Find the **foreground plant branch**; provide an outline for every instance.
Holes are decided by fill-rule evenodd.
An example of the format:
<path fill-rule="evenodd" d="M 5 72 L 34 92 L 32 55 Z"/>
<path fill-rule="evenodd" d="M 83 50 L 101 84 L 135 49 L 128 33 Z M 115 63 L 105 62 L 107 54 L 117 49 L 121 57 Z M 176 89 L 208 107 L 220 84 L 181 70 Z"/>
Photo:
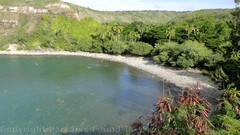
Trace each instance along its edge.
<path fill-rule="evenodd" d="M 178 100 L 174 100 L 171 96 L 159 97 L 155 106 L 155 112 L 153 112 L 151 116 L 148 117 L 148 127 L 144 129 L 142 122 L 140 120 L 141 117 L 135 121 L 132 125 L 133 132 L 131 133 L 134 135 L 139 135 L 149 134 L 153 135 L 166 134 L 176 135 L 177 134 L 194 134 L 198 135 L 207 134 L 213 134 L 214 125 L 210 122 L 209 118 L 209 114 L 211 105 L 208 100 L 199 96 L 200 90 L 198 84 L 188 88 L 188 89 L 178 96 Z"/>

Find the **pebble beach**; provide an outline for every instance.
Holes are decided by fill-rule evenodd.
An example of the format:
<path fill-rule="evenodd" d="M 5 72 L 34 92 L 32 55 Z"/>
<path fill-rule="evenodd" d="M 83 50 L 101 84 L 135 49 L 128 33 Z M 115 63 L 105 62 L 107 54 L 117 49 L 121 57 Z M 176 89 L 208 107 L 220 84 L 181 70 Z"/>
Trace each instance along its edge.
<path fill-rule="evenodd" d="M 61 51 L 45 50 L 32 51 L 26 50 L 17 50 L 17 45 L 15 44 L 11 44 L 8 49 L 0 51 L 0 55 L 16 55 L 37 56 L 45 55 L 48 56 L 73 56 L 86 57 L 104 60 L 122 63 L 130 66 L 144 71 L 145 72 L 152 74 L 152 77 L 157 77 L 161 79 L 161 80 L 170 84 L 172 84 L 172 86 L 177 87 L 181 90 L 186 89 L 193 85 L 196 85 L 197 81 L 201 86 L 201 90 L 202 88 L 201 94 L 205 97 L 213 101 L 215 101 L 217 96 L 218 97 L 220 93 L 217 89 L 217 84 L 216 84 L 212 81 L 210 77 L 203 75 L 201 71 L 193 69 L 185 70 L 181 69 L 176 69 L 159 65 L 159 64 L 155 63 L 149 58 L 124 55 L 113 55 L 100 53 L 80 52 L 82 51 L 76 52 Z"/>

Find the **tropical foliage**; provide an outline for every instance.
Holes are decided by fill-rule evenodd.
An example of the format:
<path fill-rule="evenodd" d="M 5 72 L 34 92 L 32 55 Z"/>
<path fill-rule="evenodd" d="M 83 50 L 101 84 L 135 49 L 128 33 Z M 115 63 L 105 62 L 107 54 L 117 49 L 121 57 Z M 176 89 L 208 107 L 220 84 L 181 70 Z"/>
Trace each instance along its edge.
<path fill-rule="evenodd" d="M 172 22 L 167 24 L 145 24 L 141 22 L 123 23 L 115 21 L 104 23 L 99 23 L 92 18 L 86 17 L 80 20 L 62 15 L 43 15 L 39 21 L 37 29 L 28 34 L 22 34 L 18 37 L 16 42 L 20 43 L 22 49 L 48 49 L 74 51 L 81 51 L 116 54 L 129 54 L 143 56 L 151 56 L 153 60 L 162 65 L 165 65 L 184 68 L 197 68 L 202 69 L 205 73 L 209 75 L 216 81 L 222 83 L 224 87 L 233 82 L 239 89 L 239 68 L 239 8 L 235 9 L 232 14 L 234 18 L 230 21 L 222 21 L 211 15 L 199 15 L 194 18 L 187 19 L 183 21 Z"/>
<path fill-rule="evenodd" d="M 201 66 L 203 65 L 200 65 L 208 60 L 206 58 L 212 54 L 212 51 L 206 47 L 205 47 L 203 43 L 200 43 L 196 41 L 186 41 L 182 44 L 180 44 L 172 42 L 166 43 L 162 45 L 160 44 L 156 46 L 152 53 L 153 57 L 154 55 L 153 59 L 157 62 L 161 64 L 167 64 L 172 66 L 176 66 L 185 68 Z"/>
<path fill-rule="evenodd" d="M 129 45 L 128 49 L 129 53 L 134 55 L 145 56 L 150 54 L 153 49 L 152 45 L 148 44 L 149 43 L 139 42 L 131 42 L 133 43 L 129 43 Z"/>

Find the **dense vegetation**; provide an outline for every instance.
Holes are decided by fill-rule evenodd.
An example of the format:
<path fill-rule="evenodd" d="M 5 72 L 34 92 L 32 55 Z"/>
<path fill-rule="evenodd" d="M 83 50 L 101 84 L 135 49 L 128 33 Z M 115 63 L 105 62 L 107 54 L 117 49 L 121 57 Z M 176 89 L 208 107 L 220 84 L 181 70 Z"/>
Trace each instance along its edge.
<path fill-rule="evenodd" d="M 60 0 L 0 0 L 0 5 L 5 7 L 12 6 L 24 6 L 26 5 L 37 8 L 45 8 L 51 12 L 51 13 L 55 12 L 59 15 L 75 16 L 78 20 L 83 18 L 90 17 L 97 21 L 97 22 L 102 23 L 114 21 L 128 23 L 138 22 L 142 22 L 146 24 L 153 24 L 157 25 L 164 24 L 171 22 L 174 23 L 185 22 L 186 20 L 190 20 L 195 18 L 199 16 L 203 16 L 206 14 L 213 17 L 218 20 L 227 20 L 232 17 L 230 13 L 233 9 L 222 9 L 206 10 L 202 10 L 190 12 L 161 11 L 118 11 L 114 12 L 104 11 L 98 11 L 78 6 L 68 3 L 62 3 L 70 6 L 70 9 L 52 8 L 50 7 L 46 8 L 45 6 L 50 2 L 57 2 Z M 15 39 L 16 35 L 21 35 L 24 33 L 28 33 L 35 29 L 37 22 L 41 21 L 42 15 L 36 14 L 19 13 L 7 12 L 2 12 L 0 9 L 0 35 L 1 33 L 0 40 L 0 49 L 5 49 L 9 43 L 16 42 Z M 18 21 L 18 27 L 11 27 L 11 24 L 7 25 L 2 25 L 1 20 Z"/>
<path fill-rule="evenodd" d="M 228 14 L 207 14 L 209 11 L 199 11 L 191 15 L 188 12 L 180 15 L 174 15 L 180 17 L 175 20 L 170 19 L 164 23 L 144 23 L 140 21 L 135 21 L 130 23 L 117 21 L 100 22 L 95 19 L 90 17 L 86 17 L 80 20 L 76 18 L 60 15 L 47 14 L 43 15 L 37 15 L 32 18 L 25 16 L 21 17 L 21 25 L 12 32 L 8 31 L 10 38 L 6 38 L 2 37 L 1 45 L 5 45 L 9 43 L 16 43 L 20 45 L 19 49 L 32 50 L 40 50 L 45 49 L 75 51 L 80 51 L 115 54 L 126 54 L 151 57 L 157 63 L 163 65 L 186 69 L 191 68 L 196 68 L 200 69 L 206 74 L 220 84 L 220 89 L 224 89 L 220 104 L 212 113 L 212 115 L 208 116 L 209 111 L 206 111 L 208 106 L 203 98 L 199 98 L 197 93 L 191 92 L 181 98 L 176 108 L 165 109 L 165 105 L 172 105 L 172 99 L 168 97 L 160 99 L 161 103 L 157 106 L 156 111 L 150 125 L 155 127 L 150 127 L 148 132 L 159 130 L 164 134 L 172 133 L 179 134 L 204 134 L 208 133 L 225 134 L 239 134 L 240 130 L 240 90 L 240 17 L 239 1 L 235 0 L 237 7 L 232 13 L 232 17 L 226 17 Z M 36 20 L 33 31 L 29 29 L 30 24 L 22 22 L 29 22 L 30 19 Z M 193 102 L 185 102 L 186 99 L 191 100 L 196 100 L 193 107 Z M 163 121 L 155 119 L 161 115 Z M 145 130 L 136 129 L 145 134 Z M 182 124 L 187 122 L 187 126 Z M 192 119 L 195 123 L 191 123 Z M 192 130 L 185 130 L 190 128 Z"/>
<path fill-rule="evenodd" d="M 159 134 L 192 134 L 201 135 L 205 134 L 230 135 L 236 135 L 240 134 L 240 92 L 239 88 L 240 56 L 239 57 L 240 50 L 240 15 L 239 0 L 235 0 L 237 7 L 232 13 L 233 19 L 227 22 L 228 25 L 231 30 L 229 37 L 226 41 L 232 42 L 224 45 L 212 46 L 217 42 L 213 42 L 211 46 L 204 45 L 212 51 L 207 51 L 205 47 L 199 43 L 191 41 L 186 41 L 182 44 L 174 43 L 169 44 L 169 43 L 164 44 L 156 48 L 154 54 L 160 54 L 154 57 L 157 62 L 170 64 L 174 66 L 178 64 L 179 57 L 181 65 L 177 66 L 188 67 L 196 64 L 201 67 L 206 67 L 203 65 L 198 65 L 198 61 L 203 64 L 207 64 L 206 69 L 210 67 L 215 70 L 213 72 L 215 79 L 227 83 L 221 86 L 225 86 L 228 84 L 223 93 L 219 104 L 211 108 L 209 102 L 205 99 L 201 98 L 198 91 L 199 89 L 198 85 L 190 88 L 178 97 L 178 101 L 174 102 L 172 97 L 160 97 L 156 104 L 156 110 L 148 119 L 148 127 L 144 128 L 139 118 L 132 125 L 133 130 L 132 134 L 136 135 Z M 187 38 L 191 37 L 188 31 Z M 207 55 L 212 55 L 213 57 L 208 57 Z M 181 50 L 182 46 L 186 49 Z M 187 44 L 191 44 L 192 46 L 187 46 Z M 203 58 L 207 58 L 206 62 Z M 205 57 L 204 54 L 207 54 Z"/>
<path fill-rule="evenodd" d="M 149 124 L 148 128 L 144 128 L 142 125 L 141 118 L 136 120 L 132 125 L 133 131 L 132 135 L 145 135 L 149 134 L 154 135 L 161 135 L 159 134 L 168 135 L 174 135 L 178 134 L 183 135 L 191 135 L 214 134 L 213 130 L 214 126 L 209 119 L 209 114 L 211 105 L 206 99 L 199 97 L 199 90 L 198 85 L 194 86 L 191 86 L 188 90 L 184 92 L 178 97 L 177 102 L 173 100 L 177 98 L 172 98 L 171 96 L 159 97 L 159 98 L 155 106 L 156 109 L 151 116 L 148 116 L 148 120 Z"/>
<path fill-rule="evenodd" d="M 155 110 L 151 115 L 146 118 L 142 116 L 137 119 L 132 125 L 132 135 L 157 135 L 161 134 L 166 135 L 211 135 L 215 134 L 218 135 L 240 135 L 240 98 L 240 92 L 235 88 L 230 85 L 227 89 L 223 94 L 223 98 L 219 104 L 213 107 L 209 102 L 209 101 L 201 97 L 199 93 L 201 90 L 198 83 L 195 85 L 191 86 L 184 92 L 180 93 L 178 97 L 171 97 L 171 95 L 162 97 L 159 98 L 155 105 Z M 145 118 L 148 123 L 148 127 L 143 127 L 143 122 Z"/>
<path fill-rule="evenodd" d="M 114 54 L 128 54 L 142 56 L 150 56 L 159 64 L 182 68 L 198 68 L 203 70 L 207 74 L 211 75 L 217 82 L 221 82 L 222 89 L 226 90 L 223 95 L 222 102 L 213 114 L 209 117 L 205 100 L 200 98 L 196 103 L 186 102 L 183 98 L 177 109 L 167 110 L 161 110 L 162 105 L 158 109 L 155 118 L 160 114 L 164 120 L 161 127 L 153 127 L 158 125 L 157 121 L 153 121 L 149 124 L 153 125 L 148 131 L 157 132 L 154 130 L 161 130 L 162 134 L 167 134 L 171 132 L 178 134 L 204 134 L 208 133 L 223 134 L 239 134 L 239 110 L 240 103 L 239 98 L 240 94 L 239 89 L 239 36 L 239 7 L 233 13 L 233 17 L 232 21 L 223 21 L 207 15 L 200 16 L 183 22 L 163 24 L 145 24 L 140 22 L 126 23 L 121 23 L 116 21 L 105 23 L 99 23 L 91 18 L 85 18 L 79 21 L 77 19 L 59 15 L 55 16 L 49 15 L 43 15 L 37 29 L 26 35 L 18 38 L 18 43 L 21 44 L 22 49 L 49 49 L 75 51 L 83 51 Z M 168 98 L 163 98 L 161 102 L 173 102 Z M 196 93 L 189 94 L 194 100 L 197 96 Z M 200 112 L 191 113 L 197 110 Z M 186 126 L 181 123 L 188 123 Z M 193 130 L 184 130 L 189 128 Z M 195 123 L 190 122 L 195 120 Z M 195 107 L 192 107 L 193 103 Z M 185 116 L 188 116 L 186 120 Z"/>
<path fill-rule="evenodd" d="M 203 70 L 207 74 L 217 81 L 223 83 L 224 88 L 229 83 L 234 82 L 239 89 L 239 69 L 237 48 L 233 48 L 233 42 L 238 42 L 230 39 L 234 38 L 234 23 L 229 21 L 222 21 L 210 15 L 203 15 L 192 18 L 182 22 L 163 24 L 146 24 L 141 22 L 123 23 L 115 21 L 104 23 L 100 23 L 89 17 L 79 20 L 78 19 L 60 15 L 42 15 L 35 30 L 25 36 L 18 36 L 16 43 L 20 44 L 22 49 L 32 50 L 35 49 L 48 49 L 74 51 L 83 51 L 114 54 L 129 54 L 141 56 L 151 56 L 153 60 L 162 65 L 184 68 L 198 68 Z"/>

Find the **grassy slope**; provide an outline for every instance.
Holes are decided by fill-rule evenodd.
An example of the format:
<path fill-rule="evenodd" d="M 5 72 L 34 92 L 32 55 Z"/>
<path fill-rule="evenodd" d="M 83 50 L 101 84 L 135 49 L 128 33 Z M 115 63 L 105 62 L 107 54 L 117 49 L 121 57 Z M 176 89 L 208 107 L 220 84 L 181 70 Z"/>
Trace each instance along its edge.
<path fill-rule="evenodd" d="M 81 7 L 73 4 L 67 3 L 66 4 L 70 5 L 72 10 L 71 11 L 75 12 L 75 11 L 79 14 L 80 18 L 87 17 L 91 17 L 100 22 L 117 21 L 130 23 L 136 21 L 138 21 L 146 23 L 167 23 L 172 21 L 176 21 L 194 18 L 195 17 L 204 14 L 212 15 L 218 18 L 225 18 L 230 16 L 230 11 L 232 10 L 226 9 L 206 10 L 202 10 L 191 12 L 185 12 L 165 11 L 117 11 L 113 12 L 107 11 L 98 11 L 87 8 Z M 47 3 L 52 2 L 57 2 L 61 0 L 0 0 L 0 5 L 9 6 L 13 6 L 24 5 L 28 4 L 37 7 L 44 7 L 44 3 L 46 5 Z M 57 10 L 63 10 L 61 9 L 54 9 Z"/>
<path fill-rule="evenodd" d="M 187 12 L 178 16 L 177 17 L 172 19 L 170 22 L 183 22 L 187 20 L 190 20 L 194 18 L 202 16 L 206 16 L 208 15 L 223 21 L 225 21 L 229 20 L 230 17 L 231 19 L 231 15 L 232 9 L 205 9 L 203 10 L 199 10 L 191 12 Z"/>
<path fill-rule="evenodd" d="M 70 4 L 72 8 L 78 11 L 80 17 L 84 17 L 88 16 L 92 17 L 98 21 L 101 22 L 115 21 L 126 22 L 130 23 L 131 22 L 138 21 L 148 23 L 166 23 L 173 19 L 174 18 L 182 14 L 182 12 L 166 11 L 117 11 L 113 12 L 109 11 L 98 11 L 87 8 L 82 7 Z"/>
<path fill-rule="evenodd" d="M 78 6 L 68 3 L 71 7 L 73 9 L 77 11 L 78 11 L 80 17 L 82 18 L 88 16 L 92 17 L 96 20 L 100 22 L 116 21 L 125 22 L 132 23 L 130 22 L 138 21 L 146 23 L 152 23 L 156 24 L 157 23 L 161 23 L 176 22 L 181 20 L 184 21 L 184 20 L 194 18 L 201 15 L 212 15 L 217 18 L 222 19 L 226 19 L 230 17 L 230 12 L 233 10 L 229 9 L 215 9 L 207 10 L 209 9 L 195 11 L 191 12 L 187 11 L 183 12 L 169 11 L 117 11 L 113 12 L 109 11 L 101 11 L 91 10 L 93 9 Z"/>

